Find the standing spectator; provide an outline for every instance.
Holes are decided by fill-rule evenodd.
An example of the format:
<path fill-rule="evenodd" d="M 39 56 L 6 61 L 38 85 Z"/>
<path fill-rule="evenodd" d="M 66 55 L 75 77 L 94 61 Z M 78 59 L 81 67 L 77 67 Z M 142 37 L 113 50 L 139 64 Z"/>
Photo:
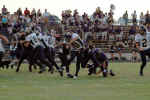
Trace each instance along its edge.
<path fill-rule="evenodd" d="M 33 10 L 31 12 L 31 18 L 34 19 L 32 18 L 36 17 L 36 11 L 34 7 Z"/>
<path fill-rule="evenodd" d="M 8 12 L 6 7 L 5 6 L 4 4 L 2 10 L 2 15 L 6 15 L 7 13 Z"/>
<path fill-rule="evenodd" d="M 48 17 L 50 15 L 47 11 L 47 9 L 45 9 L 45 12 L 43 14 L 44 17 Z"/>
<path fill-rule="evenodd" d="M 125 25 L 128 25 L 128 13 L 127 10 L 123 16 L 124 22 L 125 20 Z"/>
<path fill-rule="evenodd" d="M 142 24 L 142 26 L 145 22 L 145 17 L 143 13 L 144 12 L 141 12 L 140 17 L 140 24 Z"/>
<path fill-rule="evenodd" d="M 136 25 L 137 23 L 137 15 L 135 9 L 134 12 L 132 15 L 132 19 L 133 25 Z"/>
<path fill-rule="evenodd" d="M 42 15 L 41 10 L 40 12 L 40 8 L 37 13 L 37 17 L 41 17 Z"/>
<path fill-rule="evenodd" d="M 150 15 L 148 10 L 147 13 L 145 16 L 146 24 L 150 24 Z"/>
<path fill-rule="evenodd" d="M 29 16 L 30 14 L 30 12 L 27 7 L 24 12 L 25 17 L 26 16 Z"/>
<path fill-rule="evenodd" d="M 6 15 L 2 17 L 2 24 L 3 28 L 7 28 L 8 20 Z"/>
<path fill-rule="evenodd" d="M 110 12 L 108 14 L 108 19 L 107 20 L 108 24 L 112 25 L 114 21 L 113 18 L 113 13 L 111 9 Z"/>
<path fill-rule="evenodd" d="M 20 7 L 17 11 L 17 14 L 19 17 L 22 16 L 22 11 Z"/>

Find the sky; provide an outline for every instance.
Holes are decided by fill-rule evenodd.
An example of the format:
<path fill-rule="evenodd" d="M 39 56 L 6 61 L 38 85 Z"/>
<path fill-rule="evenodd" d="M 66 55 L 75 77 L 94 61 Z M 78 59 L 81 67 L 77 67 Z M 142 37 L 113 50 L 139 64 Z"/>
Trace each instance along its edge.
<path fill-rule="evenodd" d="M 132 11 L 136 10 L 138 15 L 143 11 L 145 14 L 147 10 L 150 10 L 150 5 L 149 7 L 150 1 L 148 0 L 0 0 L 0 6 L 1 8 L 4 4 L 12 14 L 14 12 L 19 8 L 22 8 L 24 10 L 27 6 L 27 8 L 31 9 L 35 8 L 36 10 L 40 8 L 42 11 L 43 13 L 45 8 L 52 14 L 59 16 L 59 18 L 60 18 L 62 10 L 70 9 L 73 10 L 78 9 L 79 14 L 84 14 L 82 13 L 87 12 L 90 16 L 93 13 L 98 6 L 105 12 L 108 12 L 110 8 L 110 4 L 114 4 L 116 7 L 116 9 L 114 11 L 114 18 L 117 19 L 121 16 L 122 16 L 125 11 L 128 10 L 129 14 L 129 16 L 134 12 Z"/>

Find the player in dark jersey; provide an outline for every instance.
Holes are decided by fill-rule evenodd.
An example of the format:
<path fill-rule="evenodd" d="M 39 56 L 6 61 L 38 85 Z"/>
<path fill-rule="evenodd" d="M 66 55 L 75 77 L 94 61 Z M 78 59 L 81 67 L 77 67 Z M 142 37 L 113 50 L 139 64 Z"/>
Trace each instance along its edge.
<path fill-rule="evenodd" d="M 103 72 L 103 76 L 106 77 L 107 77 L 108 71 L 108 59 L 106 55 L 97 48 L 95 48 L 93 44 L 89 44 L 89 51 L 85 54 L 88 54 L 86 57 L 82 66 L 85 66 L 89 68 L 89 72 L 88 75 L 95 74 L 101 74 L 99 73 Z M 115 75 L 112 71 L 111 69 L 110 71 L 110 75 L 113 76 Z M 87 64 L 90 59 L 93 63 L 94 64 Z M 96 72 L 96 70 L 99 66 L 100 69 L 99 72 Z"/>
<path fill-rule="evenodd" d="M 60 57 L 61 62 L 61 66 L 64 70 L 64 67 L 66 69 L 66 73 L 68 78 L 73 78 L 73 75 L 70 74 L 69 64 L 68 63 L 70 51 L 71 48 L 70 47 L 67 43 L 67 42 L 69 39 L 69 35 L 64 35 L 64 39 L 63 42 L 60 43 L 56 46 L 59 48 L 58 55 L 59 59 Z"/>

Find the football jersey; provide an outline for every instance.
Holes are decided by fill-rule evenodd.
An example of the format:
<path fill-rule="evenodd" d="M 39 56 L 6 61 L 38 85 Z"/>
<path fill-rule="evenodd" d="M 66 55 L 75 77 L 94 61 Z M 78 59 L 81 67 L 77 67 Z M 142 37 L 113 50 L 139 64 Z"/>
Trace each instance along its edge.
<path fill-rule="evenodd" d="M 45 36 L 40 33 L 37 35 L 37 36 L 39 40 L 40 44 L 44 49 L 45 47 L 45 46 L 43 42 L 44 42 L 44 38 Z"/>
<path fill-rule="evenodd" d="M 147 37 L 140 34 L 137 34 L 135 37 L 135 41 L 139 43 L 140 48 L 144 48 L 144 50 L 150 48 L 149 42 L 150 43 L 147 39 Z"/>
<path fill-rule="evenodd" d="M 80 37 L 77 33 L 73 33 L 71 37 L 71 39 L 79 38 L 77 40 L 72 43 L 73 49 L 76 49 L 83 48 L 83 42 Z"/>
<path fill-rule="evenodd" d="M 150 31 L 146 30 L 146 36 L 147 44 L 150 48 Z"/>
<path fill-rule="evenodd" d="M 2 39 L 0 39 L 0 52 L 5 52 L 5 50 L 2 43 Z"/>
<path fill-rule="evenodd" d="M 41 45 L 41 44 L 37 35 L 35 34 L 37 33 L 33 33 L 31 34 L 26 37 L 26 41 L 27 41 L 31 42 L 31 46 L 34 48 L 35 48 Z"/>
<path fill-rule="evenodd" d="M 12 41 L 10 42 L 14 44 L 12 44 L 11 43 L 10 48 L 11 51 L 15 51 L 17 49 L 19 40 L 18 37 L 19 37 L 18 34 L 15 34 L 11 37 L 13 38 L 10 40 Z M 17 42 L 15 43 L 12 42 Z"/>
<path fill-rule="evenodd" d="M 55 38 L 53 36 L 49 35 L 43 35 L 42 37 L 43 41 L 47 47 L 51 47 L 54 48 L 55 42 Z"/>
<path fill-rule="evenodd" d="M 50 47 L 54 48 L 56 42 L 56 38 L 52 36 L 50 37 L 52 38 L 49 38 Z"/>

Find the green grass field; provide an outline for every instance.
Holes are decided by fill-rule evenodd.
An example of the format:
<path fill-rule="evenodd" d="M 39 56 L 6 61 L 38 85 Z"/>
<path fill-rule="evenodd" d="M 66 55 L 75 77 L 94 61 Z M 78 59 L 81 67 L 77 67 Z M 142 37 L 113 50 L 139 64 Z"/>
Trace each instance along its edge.
<path fill-rule="evenodd" d="M 76 80 L 73 79 L 61 78 L 58 73 L 56 73 L 52 75 L 50 73 L 46 72 L 40 75 L 35 71 L 32 73 L 28 72 L 26 65 L 22 66 L 21 70 L 19 73 L 15 73 L 15 71 L 11 69 L 7 70 L 0 70 L 0 100 L 150 100 L 150 64 L 148 64 L 144 71 L 144 77 L 139 77 L 138 72 L 140 67 L 140 63 L 115 63 L 109 65 L 113 69 L 117 76 L 113 77 L 103 78 L 103 77 L 92 75 L 94 76 L 88 76 L 87 74 L 87 70 L 83 69 L 81 69 L 80 73 L 80 77 Z M 74 65 L 72 65 L 72 70 L 74 70 Z"/>

